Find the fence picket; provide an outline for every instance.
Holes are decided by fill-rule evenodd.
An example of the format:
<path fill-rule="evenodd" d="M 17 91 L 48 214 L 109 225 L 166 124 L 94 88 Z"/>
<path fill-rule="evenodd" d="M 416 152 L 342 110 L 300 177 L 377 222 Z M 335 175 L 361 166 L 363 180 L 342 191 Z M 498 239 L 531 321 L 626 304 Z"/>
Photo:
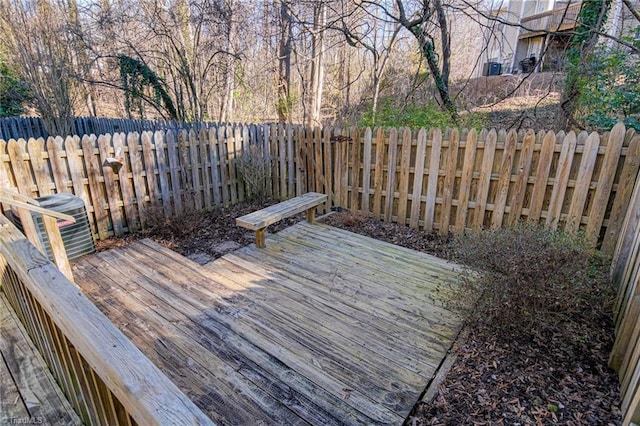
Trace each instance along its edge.
<path fill-rule="evenodd" d="M 398 223 L 402 225 L 406 223 L 406 217 L 408 198 L 408 191 L 410 167 L 410 161 L 412 142 L 412 134 L 410 128 L 405 128 L 403 132 L 401 151 L 401 160 L 399 182 L 398 219 Z"/>
<path fill-rule="evenodd" d="M 527 130 L 525 134 L 524 139 L 520 153 L 520 159 L 518 165 L 518 172 L 515 183 L 513 187 L 513 191 L 510 203 L 510 210 L 507 223 L 514 226 L 519 220 L 521 215 L 528 182 L 529 178 L 532 159 L 536 140 L 536 136 L 533 130 Z"/>
<path fill-rule="evenodd" d="M 154 141 L 157 165 L 158 173 L 158 179 L 157 179 L 160 189 L 160 196 L 162 200 L 162 204 L 164 215 L 169 218 L 172 214 L 170 202 L 167 160 L 165 150 L 165 133 L 159 130 L 154 133 Z"/>
<path fill-rule="evenodd" d="M 235 204 L 238 199 L 238 194 L 237 185 L 238 181 L 235 161 L 236 157 L 236 151 L 232 126 L 227 126 L 225 131 L 226 143 L 226 154 L 225 158 L 227 167 L 229 171 L 230 199 L 230 204 Z M 267 195 L 271 195 L 271 181 L 267 179 Z M 265 145 L 265 153 L 271 160 L 270 150 L 269 146 Z M 264 135 L 268 139 L 268 133 Z M 265 130 L 268 129 L 265 125 Z"/>
<path fill-rule="evenodd" d="M 555 181 L 552 192 L 545 224 L 552 229 L 557 229 L 561 216 L 563 204 L 572 163 L 577 144 L 577 139 L 574 132 L 570 132 L 562 142 L 562 148 L 559 159 L 556 174 Z"/>
<path fill-rule="evenodd" d="M 436 199 L 439 175 L 441 150 L 442 148 L 442 133 L 440 129 L 434 129 L 433 131 L 431 151 L 429 161 L 428 178 L 426 194 L 426 198 L 424 222 L 424 229 L 429 232 L 433 231 L 433 226 L 435 218 Z"/>
<path fill-rule="evenodd" d="M 114 152 L 120 154 L 119 157 L 122 158 L 122 166 L 118 172 L 118 178 L 120 189 L 122 196 L 124 215 L 126 219 L 126 224 L 129 232 L 135 232 L 140 228 L 139 219 L 134 205 L 135 201 L 135 195 L 133 185 L 133 176 L 129 177 L 130 172 L 129 165 L 130 164 L 127 146 L 126 145 L 126 135 L 123 133 L 117 133 L 112 136 L 112 141 Z"/>
<path fill-rule="evenodd" d="M 552 131 L 548 131 L 544 136 L 541 149 L 535 176 L 535 182 L 532 192 L 528 218 L 529 222 L 539 222 L 548 185 L 548 180 L 555 148 L 556 136 Z"/>
<path fill-rule="evenodd" d="M 370 210 L 370 201 L 369 203 L 370 189 L 371 156 L 372 152 L 372 131 L 370 127 L 365 130 L 363 157 L 363 162 L 362 203 L 361 210 L 366 214 L 368 214 Z"/>
<path fill-rule="evenodd" d="M 356 131 L 353 135 L 351 143 L 351 159 L 350 188 L 351 197 L 349 206 L 352 212 L 358 211 L 360 207 L 359 185 L 360 179 L 360 166 L 361 162 L 360 157 L 361 148 L 360 137 L 360 132 Z M 345 182 L 345 187 L 347 186 L 347 182 Z M 342 207 L 346 207 L 346 205 Z"/>
<path fill-rule="evenodd" d="M 201 164 L 201 176 L 203 199 L 203 204 L 204 208 L 211 208 L 212 206 L 211 176 L 210 157 L 208 151 L 208 132 L 204 127 L 200 129 L 198 138 L 199 142 L 199 154 L 200 152 L 199 160 Z"/>
<path fill-rule="evenodd" d="M 53 193 L 52 187 L 51 176 L 48 169 L 48 164 L 43 157 L 44 149 L 44 142 L 43 138 L 37 139 L 30 138 L 27 144 L 27 148 L 31 165 L 37 185 L 39 196 L 49 195 Z"/>
<path fill-rule="evenodd" d="M 222 205 L 221 188 L 220 166 L 219 153 L 217 134 L 217 129 L 211 127 L 208 132 L 209 150 L 211 169 L 211 174 L 213 197 L 213 203 L 217 206 Z"/>
<path fill-rule="evenodd" d="M 286 128 L 287 159 L 287 168 L 288 190 L 287 197 L 294 197 L 296 193 L 295 177 L 296 175 L 295 171 L 296 169 L 295 165 L 294 146 L 294 130 L 291 125 L 287 125 Z M 329 163 L 329 168 L 331 165 Z"/>
<path fill-rule="evenodd" d="M 66 153 L 67 162 L 69 167 L 71 180 L 73 187 L 73 191 L 76 196 L 82 199 L 87 207 L 87 212 L 90 219 L 89 221 L 92 232 L 94 235 L 98 235 L 94 211 L 94 207 L 86 191 L 84 181 L 84 169 L 81 158 L 82 152 L 80 148 L 78 139 L 73 137 L 67 137 L 64 144 Z"/>
<path fill-rule="evenodd" d="M 640 168 L 640 135 L 633 137 L 629 145 L 627 153 L 622 170 L 610 215 L 608 224 L 601 248 L 602 252 L 606 254 L 615 254 L 616 244 L 619 239 L 621 229 L 625 219 L 625 214 L 629 207 L 629 203 Z"/>
<path fill-rule="evenodd" d="M 449 146 L 446 154 L 445 171 L 445 175 L 442 195 L 443 203 L 440 217 L 439 232 L 442 235 L 446 235 L 449 231 L 450 218 L 451 214 L 454 188 L 456 175 L 457 161 L 459 142 L 459 133 L 457 129 L 452 129 L 449 139 Z"/>
<path fill-rule="evenodd" d="M 57 193 L 65 192 L 69 192 L 69 188 L 66 186 L 69 179 L 66 163 L 62 157 L 63 149 L 62 145 L 63 139 L 59 136 L 54 138 L 50 136 L 47 140 L 47 149 L 55 187 Z"/>
<path fill-rule="evenodd" d="M 298 196 L 305 192 L 306 188 L 306 176 L 303 180 L 303 176 L 305 176 L 305 164 L 304 149 L 305 151 L 304 132 L 300 126 L 296 126 L 295 131 L 296 139 L 298 142 L 297 147 L 295 150 L 295 169 L 296 173 L 295 177 L 296 181 L 296 190 L 295 195 Z"/>
<path fill-rule="evenodd" d="M 180 166 L 178 153 L 180 136 L 176 137 L 175 131 L 170 130 L 166 134 L 167 153 L 169 164 L 169 172 L 171 180 L 172 195 L 173 201 L 173 208 L 176 215 L 178 216 L 183 213 L 182 192 L 181 168 Z"/>
<path fill-rule="evenodd" d="M 396 128 L 390 129 L 389 138 L 387 172 L 387 177 L 384 216 L 384 220 L 388 222 L 392 221 L 396 186 L 397 178 L 396 180 L 397 152 L 398 133 Z"/>
<path fill-rule="evenodd" d="M 325 180 L 323 174 L 322 151 L 322 130 L 319 126 L 313 129 L 313 135 L 314 157 L 313 161 L 315 178 L 315 191 L 322 192 L 324 185 Z M 275 143 L 274 146 L 278 146 Z"/>
<path fill-rule="evenodd" d="M 572 233 L 579 229 L 585 204 L 589 190 L 600 141 L 600 137 L 596 132 L 590 134 L 585 143 L 582 159 L 580 165 L 568 214 L 565 226 L 565 230 Z"/>
<path fill-rule="evenodd" d="M 283 125 L 279 124 L 277 128 L 277 132 L 278 138 L 277 140 L 278 144 L 279 176 L 279 188 L 278 199 L 285 199 L 287 196 L 287 181 L 288 175 L 286 165 L 287 156 L 286 151 L 286 138 L 285 129 Z M 327 193 L 329 192 L 326 186 L 324 192 Z M 329 199 L 329 206 L 331 202 Z"/>
<path fill-rule="evenodd" d="M 132 174 L 133 187 L 135 194 L 135 199 L 138 210 L 139 219 L 141 227 L 145 227 L 147 223 L 147 211 L 145 203 L 146 192 L 143 180 L 143 161 L 140 153 L 141 151 L 139 134 L 135 132 L 127 134 L 127 141 Z"/>
<path fill-rule="evenodd" d="M 233 167 L 235 171 L 238 201 L 245 201 L 245 187 L 244 180 L 241 174 L 240 170 L 237 166 L 237 162 L 241 160 L 245 149 L 249 144 L 249 140 L 244 140 L 241 127 L 237 126 L 234 130 L 234 134 L 233 138 L 234 144 Z M 277 177 L 277 156 L 272 156 L 272 176 Z M 275 189 L 274 194 L 277 194 L 277 181 L 271 181 Z M 273 143 L 272 147 L 275 147 Z"/>
<path fill-rule="evenodd" d="M 333 132 L 326 130 L 324 134 L 322 146 L 324 167 L 324 192 L 328 197 L 326 204 L 326 207 L 328 211 L 332 206 L 337 205 L 335 198 L 335 194 L 333 185 L 334 183 L 332 169 L 332 150 L 331 133 Z M 282 197 L 286 197 L 286 193 L 282 192 Z"/>
<path fill-rule="evenodd" d="M 592 203 L 592 208 L 588 216 L 588 221 L 585 231 L 588 239 L 594 244 L 597 242 L 606 211 L 618 165 L 620 156 L 625 138 L 625 130 L 624 126 L 620 121 L 612 130 L 609 136 L 600 175 Z"/>
<path fill-rule="evenodd" d="M 516 132 L 512 130 L 507 134 L 505 146 L 501 162 L 498 182 L 496 188 L 496 195 L 491 220 L 491 229 L 496 229 L 502 226 L 507 200 L 509 186 L 511 179 L 511 173 L 515 156 L 517 140 L 517 136 Z"/>
<path fill-rule="evenodd" d="M 107 202 L 108 206 L 114 233 L 116 236 L 120 236 L 124 234 L 124 226 L 119 205 L 119 194 L 114 177 L 114 173 L 112 169 L 108 167 L 105 167 L 105 161 L 112 156 L 109 151 L 111 144 L 112 135 L 100 135 L 97 140 L 100 159 L 99 165 L 103 167 L 101 171 L 104 179 L 104 185 L 107 197 Z"/>
<path fill-rule="evenodd" d="M 97 157 L 95 136 L 88 136 L 84 135 L 82 139 L 82 148 L 84 165 L 87 173 L 87 177 L 89 185 L 90 198 L 94 209 L 94 213 L 96 220 L 96 226 L 100 239 L 106 239 L 109 235 L 108 227 L 109 221 L 107 214 L 107 206 L 105 202 L 103 191 L 103 187 L 100 183 L 100 178 L 102 174 L 101 166 Z"/>
<path fill-rule="evenodd" d="M 455 229 L 456 233 L 460 234 L 464 233 L 468 212 L 469 197 L 475 163 L 475 159 L 477 144 L 477 133 L 475 129 L 473 129 L 466 135 L 465 154 L 464 153 L 463 167 L 460 182 L 460 187 L 459 191 L 457 213 L 455 223 Z"/>
<path fill-rule="evenodd" d="M 195 210 L 201 210 L 203 207 L 203 202 L 201 190 L 201 181 L 199 156 L 199 143 L 196 132 L 192 129 L 189 133 L 188 154 L 185 158 L 184 167 L 191 167 L 191 196 L 193 200 L 193 206 Z"/>
<path fill-rule="evenodd" d="M 26 142 L 24 139 L 14 140 L 13 139 L 8 141 L 7 149 L 11 162 L 13 173 L 18 191 L 23 195 L 30 197 L 34 196 L 30 177 L 32 172 L 27 167 L 23 158 L 26 150 Z"/>
<path fill-rule="evenodd" d="M 385 136 L 383 128 L 379 127 L 376 131 L 375 143 L 376 147 L 375 151 L 374 176 L 374 187 L 373 208 L 372 212 L 375 219 L 380 219 L 381 215 L 382 203 L 383 181 L 383 172 L 385 140 Z"/>
<path fill-rule="evenodd" d="M 7 144 L 4 140 L 0 139 L 0 183 L 0 187 L 5 188 L 11 188 L 12 185 L 9 179 L 9 172 L 7 169 L 11 167 L 11 162 L 5 162 L 1 157 L 4 157 L 7 148 Z M 5 211 L 11 210 L 11 206 L 7 204 L 2 203 L 2 212 L 7 212 Z"/>
<path fill-rule="evenodd" d="M 348 201 L 348 177 L 349 173 L 348 169 L 349 159 L 349 154 L 348 147 L 346 143 L 340 143 L 339 146 L 339 150 L 341 154 L 341 175 L 342 189 L 340 195 L 340 205 L 346 206 Z M 349 138 L 350 131 L 348 129 L 347 134 L 347 138 Z"/>
<path fill-rule="evenodd" d="M 427 133 L 425 129 L 420 129 L 417 136 L 417 143 L 416 156 L 414 168 L 414 176 L 410 215 L 409 226 L 417 229 L 419 225 L 422 189 L 425 172 L 424 166 L 425 166 L 426 149 L 427 141 Z"/>

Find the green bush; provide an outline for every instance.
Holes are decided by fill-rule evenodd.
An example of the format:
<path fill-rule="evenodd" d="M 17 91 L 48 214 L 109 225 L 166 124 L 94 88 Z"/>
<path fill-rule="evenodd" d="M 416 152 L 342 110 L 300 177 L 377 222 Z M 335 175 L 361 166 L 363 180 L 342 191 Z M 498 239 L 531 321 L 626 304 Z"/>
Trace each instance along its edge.
<path fill-rule="evenodd" d="M 595 250 L 590 248 L 583 238 L 544 229 L 537 225 L 519 224 L 513 227 L 486 231 L 456 238 L 451 246 L 454 259 L 468 267 L 458 298 L 460 302 L 468 303 L 470 297 L 480 297 L 471 319 L 482 322 L 508 335 L 528 335 L 540 333 L 546 329 L 557 328 L 560 323 L 568 324 L 598 314 L 607 315 L 613 296 L 613 289 L 609 281 L 607 260 Z"/>
<path fill-rule="evenodd" d="M 7 117 L 20 116 L 24 111 L 24 105 L 29 97 L 26 85 L 19 77 L 15 70 L 9 67 L 0 56 L 0 117 Z"/>
<path fill-rule="evenodd" d="M 389 99 L 386 99 L 381 102 L 375 115 L 373 113 L 371 107 L 363 113 L 358 125 L 362 127 L 398 127 L 421 128 L 439 128 L 444 129 L 452 127 L 474 128 L 478 129 L 482 127 L 486 124 L 486 117 L 478 113 L 470 114 L 462 114 L 460 125 L 456 126 L 451 119 L 450 115 L 432 102 L 424 105 L 407 104 L 401 107 L 396 105 Z"/>
<path fill-rule="evenodd" d="M 595 55 L 591 63 L 591 68 L 588 74 L 580 77 L 581 93 L 578 108 L 578 119 L 587 127 L 602 130 L 609 130 L 621 119 L 627 127 L 640 131 L 640 63 L 625 51 L 619 50 L 608 51 L 604 50 Z"/>

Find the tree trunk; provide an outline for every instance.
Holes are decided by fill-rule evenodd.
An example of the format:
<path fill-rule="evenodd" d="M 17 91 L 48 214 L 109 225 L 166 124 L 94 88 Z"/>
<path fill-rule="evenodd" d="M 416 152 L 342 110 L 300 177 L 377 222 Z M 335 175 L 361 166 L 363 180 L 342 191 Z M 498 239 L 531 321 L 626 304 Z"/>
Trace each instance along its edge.
<path fill-rule="evenodd" d="M 291 78 L 291 64 L 292 42 L 292 26 L 291 17 L 289 14 L 289 2 L 286 0 L 282 0 L 280 4 L 280 36 L 278 53 L 279 61 L 278 105 L 277 110 L 279 121 L 282 123 L 290 122 L 292 117 L 292 107 L 293 100 L 290 92 Z"/>
<path fill-rule="evenodd" d="M 321 113 L 322 97 L 324 78 L 323 62 L 324 50 L 324 28 L 326 21 L 326 8 L 323 2 L 314 6 L 314 26 L 312 36 L 312 63 L 310 83 L 310 112 L 308 116 L 307 125 L 310 127 L 321 125 Z"/>
<path fill-rule="evenodd" d="M 226 66 L 226 70 L 223 96 L 221 104 L 221 111 L 219 119 L 221 123 L 233 121 L 233 97 L 235 86 L 235 52 L 233 38 L 235 30 L 233 11 L 233 0 L 229 4 L 229 10 L 226 39 L 226 58 L 225 62 Z"/>

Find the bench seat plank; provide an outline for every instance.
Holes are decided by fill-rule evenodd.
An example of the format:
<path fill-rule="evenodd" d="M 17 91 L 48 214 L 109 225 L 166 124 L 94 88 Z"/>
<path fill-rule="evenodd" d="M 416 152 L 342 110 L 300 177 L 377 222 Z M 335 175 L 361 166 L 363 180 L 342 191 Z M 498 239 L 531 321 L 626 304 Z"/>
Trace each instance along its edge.
<path fill-rule="evenodd" d="M 283 219 L 294 215 L 315 207 L 327 200 L 327 195 L 313 192 L 310 192 L 305 194 L 265 208 L 261 210 L 236 218 L 236 225 L 255 231 L 265 228 L 271 224 Z"/>

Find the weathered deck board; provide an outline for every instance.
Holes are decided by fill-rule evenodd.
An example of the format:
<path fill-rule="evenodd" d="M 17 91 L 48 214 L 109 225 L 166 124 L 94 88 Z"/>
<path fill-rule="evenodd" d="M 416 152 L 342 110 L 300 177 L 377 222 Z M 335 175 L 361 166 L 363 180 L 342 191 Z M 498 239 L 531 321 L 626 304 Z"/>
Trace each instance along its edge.
<path fill-rule="evenodd" d="M 27 334 L 7 302 L 4 296 L 0 291 L 0 422 L 66 425 L 81 425 L 82 423 L 68 403 L 46 367 L 46 365 L 29 339 Z"/>
<path fill-rule="evenodd" d="M 401 424 L 433 376 L 461 327 L 463 317 L 446 303 L 457 278 L 457 266 L 437 258 L 326 226 L 301 223 L 269 237 L 267 248 L 245 247 L 203 267 L 147 239 L 77 260 L 73 270 L 77 283 L 106 315 L 202 409 L 214 420 L 225 424 Z"/>

